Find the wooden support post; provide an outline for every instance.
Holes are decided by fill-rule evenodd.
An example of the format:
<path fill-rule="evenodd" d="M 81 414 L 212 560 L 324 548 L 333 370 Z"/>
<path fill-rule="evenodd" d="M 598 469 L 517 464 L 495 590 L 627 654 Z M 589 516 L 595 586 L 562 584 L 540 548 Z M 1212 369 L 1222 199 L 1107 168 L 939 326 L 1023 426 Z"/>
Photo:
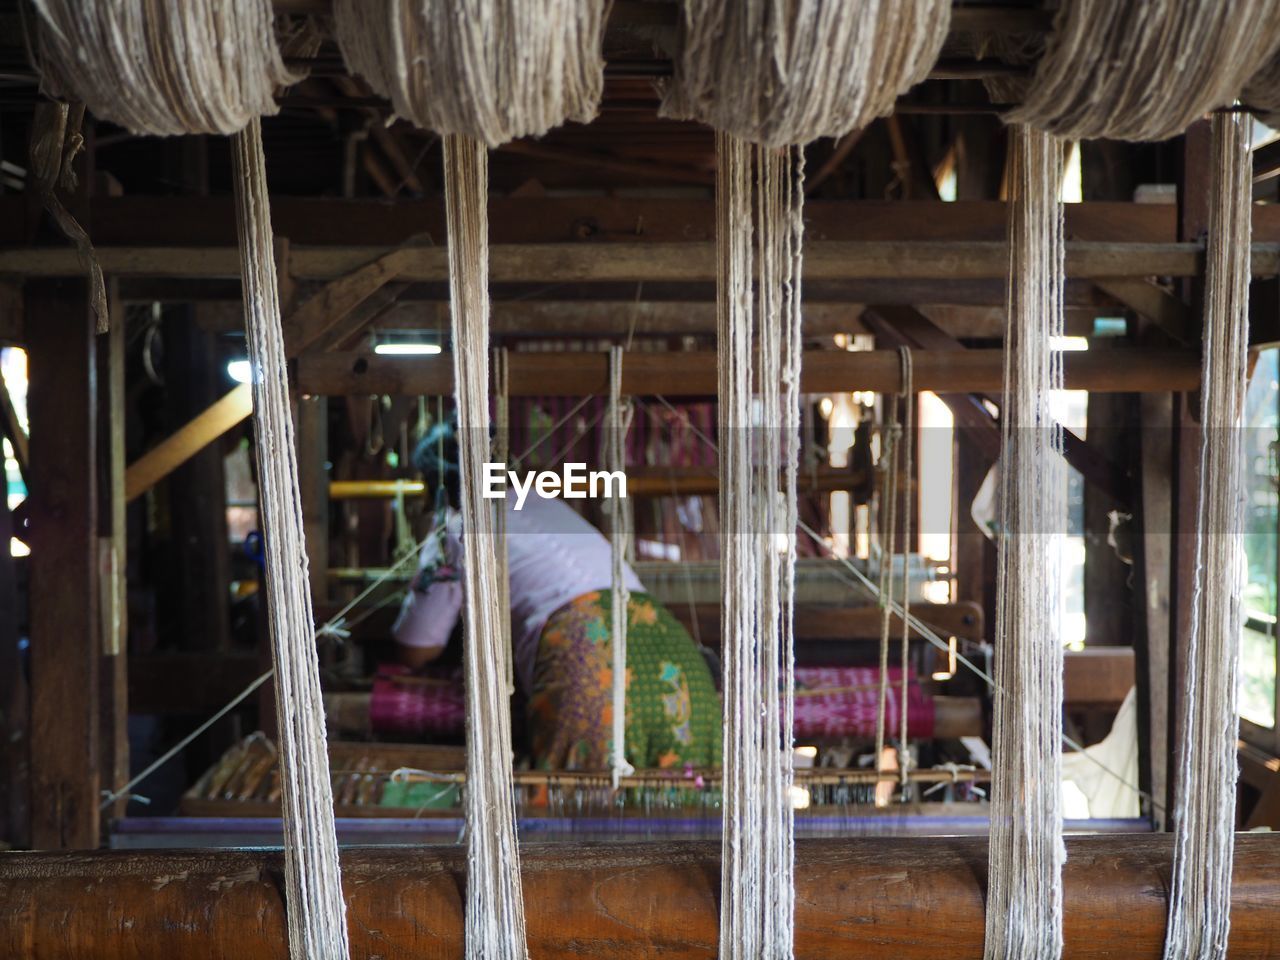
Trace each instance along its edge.
<path fill-rule="evenodd" d="M 97 338 L 99 470 L 98 475 L 98 593 L 100 650 L 101 770 L 103 788 L 114 791 L 127 782 L 130 774 L 128 726 L 127 629 L 128 624 L 126 574 L 127 534 L 124 489 L 125 467 L 125 316 L 116 296 L 114 280 L 107 283 L 111 322 L 109 332 Z M 108 816 L 122 816 L 128 801 L 119 799 L 107 812 Z"/>
<path fill-rule="evenodd" d="M 172 535 L 172 618 L 183 650 L 226 650 L 230 643 L 230 561 L 226 514 L 225 473 L 221 448 L 215 444 L 202 449 L 171 474 L 168 500 Z M 162 322 L 165 341 L 165 394 L 173 428 L 181 427 L 217 399 L 227 384 L 225 369 L 219 362 L 214 336 L 203 331 L 190 315 L 197 307 L 169 307 Z"/>
<path fill-rule="evenodd" d="M 30 379 L 28 406 L 31 427 L 30 564 L 31 673 L 32 844 L 39 849 L 94 848 L 99 842 L 99 701 L 100 632 L 97 616 L 97 384 L 93 320 L 84 282 L 68 280 L 28 283 L 26 290 Z"/>
<path fill-rule="evenodd" d="M 371 355 L 359 352 L 306 354 L 298 359 L 297 385 L 304 394 L 363 397 L 375 395 L 449 395 L 453 389 L 452 357 L 447 354 L 411 358 Z M 1127 392 L 1162 392 L 1199 386 L 1199 357 L 1192 351 L 1115 351 L 1068 353 L 1064 359 L 1066 389 Z M 518 353 L 511 356 L 511 396 L 581 396 L 603 394 L 607 389 L 607 355 L 602 352 Z M 901 390 L 900 358 L 896 350 L 863 351 L 816 350 L 805 352 L 801 389 L 809 394 L 858 391 L 897 392 Z M 627 354 L 623 377 L 623 392 L 639 396 L 714 396 L 716 392 L 715 354 L 705 351 L 655 353 L 638 351 Z M 1003 350 L 973 349 L 955 353 L 924 349 L 913 354 L 913 378 L 917 390 L 945 393 L 993 393 L 1002 390 Z"/>
<path fill-rule="evenodd" d="M 56 960 L 155 960 L 182 957 L 282 960 L 288 956 L 281 853 L 260 851 L 146 852 L 85 855 L 27 854 L 0 858 L 0 954 Z M 799 840 L 796 845 L 796 959 L 858 957 L 867 960 L 976 960 L 982 956 L 988 842 L 982 837 Z M 679 960 L 716 956 L 721 865 L 717 840 L 631 844 L 530 844 L 521 851 L 530 956 L 627 959 L 658 955 Z M 352 956 L 394 960 L 450 960 L 462 956 L 466 850 L 448 846 L 417 849 L 348 849 L 342 853 L 342 876 L 349 910 Z M 1161 956 L 1166 925 L 1172 837 L 1149 835 L 1068 836 L 1064 878 L 1064 960 L 1123 956 L 1128 960 L 1155 960 Z M 1237 842 L 1233 874 L 1229 956 L 1234 960 L 1275 957 L 1279 904 L 1280 836 L 1242 833 Z"/>
<path fill-rule="evenodd" d="M 1128 511 L 1131 504 L 1121 502 L 1110 492 L 1099 485 L 1086 483 L 1083 489 L 1085 554 L 1084 575 L 1084 607 L 1087 643 L 1091 646 L 1129 646 L 1133 644 L 1130 569 L 1108 542 L 1111 511 Z M 1089 396 L 1087 402 L 1088 446 L 1107 464 L 1119 464 L 1127 460 L 1127 451 L 1130 447 L 1127 426 L 1127 412 L 1131 407 L 1130 398 L 1123 395 L 1098 393 Z"/>
<path fill-rule="evenodd" d="M 1135 498 L 1133 551 L 1134 555 L 1136 684 L 1138 692 L 1140 785 L 1156 802 L 1150 813 L 1158 830 L 1167 826 L 1171 723 L 1170 703 L 1171 573 L 1173 539 L 1171 535 L 1173 474 L 1172 402 L 1169 395 L 1153 394 L 1135 398 L 1141 425 L 1138 438 L 1140 495 Z"/>
<path fill-rule="evenodd" d="M 314 396 L 299 398 L 297 405 L 297 434 L 299 479 L 309 572 L 313 603 L 324 603 L 328 596 L 329 500 L 328 443 L 328 398 Z"/>
<path fill-rule="evenodd" d="M 9 546 L 13 528 L 7 497 L 0 497 L 0 734 L 0 845 L 23 848 L 30 846 L 29 791 L 29 738 L 30 708 L 25 666 L 18 645 L 21 616 L 18 606 L 15 563 Z"/>

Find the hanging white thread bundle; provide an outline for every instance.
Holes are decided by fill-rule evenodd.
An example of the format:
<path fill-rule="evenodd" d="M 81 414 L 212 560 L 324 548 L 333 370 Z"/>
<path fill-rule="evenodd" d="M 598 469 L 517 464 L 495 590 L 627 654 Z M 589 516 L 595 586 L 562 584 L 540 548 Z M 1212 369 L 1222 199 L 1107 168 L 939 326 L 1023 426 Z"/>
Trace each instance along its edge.
<path fill-rule="evenodd" d="M 494 524 L 490 503 L 483 499 L 483 468 L 489 454 L 488 342 L 489 328 L 487 197 L 487 147 L 473 138 L 450 134 L 443 138 L 451 302 L 451 329 L 458 423 L 464 548 L 465 648 L 467 712 L 467 784 L 464 801 L 469 843 L 465 943 L 468 957 L 486 960 L 525 960 L 527 953 L 513 795 L 510 709 L 504 655 Z"/>
<path fill-rule="evenodd" d="M 719 235 L 718 358 L 720 401 L 722 562 L 725 713 L 720 957 L 725 958 L 789 958 L 793 954 L 794 874 L 793 812 L 791 804 L 794 677 L 792 624 L 799 430 L 800 316 L 803 162 L 799 149 L 772 150 L 718 133 L 717 215 Z M 759 424 L 753 423 L 753 346 L 759 346 Z M 752 281 L 757 270 L 759 279 L 753 304 Z M 780 552 L 777 536 L 786 538 Z"/>
<path fill-rule="evenodd" d="M 1010 124 L 1026 123 L 1069 139 L 1161 140 L 1179 134 L 1207 112 L 1233 103 L 1249 80 L 1265 68 L 1280 45 L 1280 0 L 1125 0 L 1074 0 L 1060 4 L 1053 28 L 1021 103 L 1004 118 Z"/>
<path fill-rule="evenodd" d="M 275 115 L 274 89 L 297 80 L 284 67 L 273 29 L 273 8 L 268 0 L 32 0 L 44 23 L 39 35 L 39 64 L 44 89 L 51 94 L 84 102 L 93 114 L 136 133 L 156 135 L 235 133 L 259 115 Z"/>
<path fill-rule="evenodd" d="M 275 701 L 278 720 L 290 954 L 296 960 L 347 960 L 347 929 L 340 877 L 323 706 L 321 696 L 292 419 L 277 284 L 260 122 L 256 117 L 233 140 L 234 180 L 247 341 L 253 373 L 256 451 L 264 543 L 265 576 L 275 676 Z"/>
<path fill-rule="evenodd" d="M 1061 203 L 1062 149 L 1057 138 L 1018 125 L 1010 130 L 1012 141 L 1009 217 L 1010 265 L 1002 408 L 1001 525 L 998 546 L 998 587 L 995 630 L 996 680 L 993 731 L 993 778 L 985 950 L 986 960 L 1055 960 L 1062 952 L 1062 864 L 1065 858 L 1060 801 L 1062 679 L 1063 657 L 1059 634 L 1059 551 L 1066 518 L 1062 446 L 1050 409 L 1050 392 L 1063 386 L 1061 356 L 1050 347 L 1063 328 L 1064 251 Z"/>
<path fill-rule="evenodd" d="M 725 699 L 722 888 L 720 951 L 721 958 L 790 958 L 794 939 L 792 768 L 794 538 L 798 519 L 795 494 L 799 444 L 800 274 L 803 231 L 803 154 L 792 145 L 843 133 L 889 111 L 899 93 L 927 75 L 947 32 L 951 5 L 945 0 L 827 4 L 814 0 L 720 0 L 683 5 L 682 46 L 662 113 L 701 120 L 717 129 L 717 290 L 722 551 L 721 561 Z M 752 336 L 759 337 L 761 423 L 754 470 L 752 454 Z"/>
<path fill-rule="evenodd" d="M 482 466 L 488 451 L 488 323 L 487 154 L 484 146 L 542 133 L 568 118 L 586 122 L 595 116 L 603 86 L 602 35 L 606 0 L 334 0 L 336 38 L 350 69 L 366 78 L 375 91 L 389 97 L 398 116 L 443 134 L 455 377 L 459 421 L 466 577 L 466 641 L 468 710 L 466 815 L 469 839 L 466 927 L 468 957 L 516 960 L 527 955 L 512 794 L 509 686 L 501 644 L 500 592 L 493 540 L 494 522 L 482 495 Z"/>
<path fill-rule="evenodd" d="M 396 114 L 425 129 L 470 136 L 494 147 L 519 137 L 538 136 L 568 119 L 586 123 L 595 117 L 603 87 L 602 43 L 606 0 L 334 0 L 335 35 L 350 70 L 363 76 L 376 92 L 389 97 Z"/>
<path fill-rule="evenodd" d="M 1174 826 L 1175 844 L 1171 905 L 1165 950 L 1166 960 L 1221 960 L 1227 954 L 1236 802 L 1237 758 L 1237 671 L 1243 612 L 1242 534 L 1245 528 L 1245 458 L 1242 436 L 1247 385 L 1252 194 L 1251 119 L 1236 113 L 1213 117 L 1214 148 L 1206 272 L 1201 408 L 1201 451 L 1194 593 L 1181 724 Z"/>
<path fill-rule="evenodd" d="M 937 58 L 950 26 L 950 0 L 861 0 L 857 3 L 831 3 L 820 0 L 723 0 L 708 2 L 682 4 L 682 49 L 675 61 L 675 77 L 662 106 L 663 115 L 694 119 L 756 143 L 774 146 L 804 143 L 822 136 L 838 136 L 891 112 L 898 95 L 925 78 Z"/>
<path fill-rule="evenodd" d="M 610 500 L 611 568 L 611 650 L 612 656 L 611 755 L 612 785 L 616 792 L 621 778 L 634 773 L 634 769 L 625 757 L 628 608 L 630 596 L 626 583 L 626 561 L 631 535 L 627 501 L 620 499 Z M 606 470 L 626 473 L 626 436 L 630 426 L 633 407 L 622 398 L 621 388 L 624 347 L 615 345 L 609 350 L 609 400 L 606 436 Z"/>

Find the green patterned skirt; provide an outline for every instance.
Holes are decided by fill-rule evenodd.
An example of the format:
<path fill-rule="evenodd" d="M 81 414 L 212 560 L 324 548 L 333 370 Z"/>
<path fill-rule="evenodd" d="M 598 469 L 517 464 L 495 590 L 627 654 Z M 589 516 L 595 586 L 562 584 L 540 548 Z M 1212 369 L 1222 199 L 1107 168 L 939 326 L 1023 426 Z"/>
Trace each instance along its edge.
<path fill-rule="evenodd" d="M 721 705 L 710 671 L 688 633 L 663 606 L 644 593 L 632 593 L 628 606 L 626 726 L 626 757 L 637 768 L 719 767 L 722 753 Z M 612 715 L 611 591 L 598 591 L 580 596 L 553 614 L 542 631 L 528 708 L 534 761 L 542 769 L 601 770 L 609 768 Z"/>

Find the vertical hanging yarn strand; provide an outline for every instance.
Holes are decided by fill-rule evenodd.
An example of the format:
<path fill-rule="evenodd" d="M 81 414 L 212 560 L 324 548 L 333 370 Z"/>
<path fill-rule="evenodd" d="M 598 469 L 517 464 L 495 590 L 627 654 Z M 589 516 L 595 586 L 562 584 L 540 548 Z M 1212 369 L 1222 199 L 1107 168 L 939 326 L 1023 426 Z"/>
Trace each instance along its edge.
<path fill-rule="evenodd" d="M 901 744 L 899 759 L 899 779 L 902 802 L 908 800 L 909 764 L 910 756 L 908 722 L 909 710 L 910 620 L 910 564 L 913 506 L 918 503 L 915 487 L 913 453 L 915 418 L 915 400 L 912 355 L 909 347 L 901 346 L 899 350 L 905 411 L 904 418 L 905 429 L 899 436 L 903 461 L 903 476 L 909 495 L 903 521 L 904 531 L 902 587 L 902 625 L 900 667 L 899 724 L 899 740 Z"/>
<path fill-rule="evenodd" d="M 611 650 L 612 656 L 611 741 L 610 748 L 613 791 L 618 790 L 620 779 L 635 772 L 626 758 L 626 739 L 627 644 L 629 593 L 626 582 L 626 561 L 631 535 L 627 504 L 625 500 L 619 498 L 610 501 L 611 567 Z M 616 345 L 609 350 L 609 397 L 606 460 L 606 470 L 626 473 L 626 437 L 632 415 L 632 408 L 622 397 L 621 388 L 624 348 Z"/>
<path fill-rule="evenodd" d="M 1240 544 L 1245 518 L 1244 454 L 1241 434 L 1247 386 L 1248 306 L 1250 271 L 1252 169 L 1251 120 L 1239 114 L 1218 114 L 1213 117 L 1214 160 L 1207 248 L 1201 416 L 1202 435 L 1193 610 L 1187 656 L 1174 818 L 1175 844 L 1170 912 L 1164 956 L 1169 960 L 1220 960 L 1227 956 L 1237 780 L 1237 674 L 1244 580 Z"/>
<path fill-rule="evenodd" d="M 724 958 L 790 958 L 793 952 L 794 860 L 792 785 L 793 602 L 795 499 L 799 444 L 800 288 L 803 168 L 794 150 L 756 147 L 728 134 L 718 134 L 719 322 L 723 622 L 727 625 L 724 648 L 725 729 L 720 956 Z M 752 418 L 755 381 L 753 347 L 759 345 L 759 423 Z"/>
<path fill-rule="evenodd" d="M 281 323 L 260 122 L 256 117 L 233 140 L 234 181 L 247 341 L 253 372 L 252 384 L 257 463 L 264 538 L 265 575 L 274 668 L 275 697 L 279 734 L 289 944 L 292 960 L 346 960 L 348 953 L 346 918 L 341 886 L 323 707 L 321 697 L 286 363 Z"/>
<path fill-rule="evenodd" d="M 791 795 L 794 778 L 794 612 L 798 477 L 801 447 L 800 379 L 802 364 L 801 308 L 804 178 L 804 152 L 801 146 L 768 151 L 765 160 L 771 200 L 761 227 L 769 239 L 768 267 L 761 265 L 761 282 L 771 284 L 778 293 L 774 313 L 762 316 L 764 339 L 778 339 L 776 373 L 767 376 L 776 383 L 776 456 L 781 462 L 781 476 L 772 468 L 770 485 L 763 493 L 771 504 L 781 504 L 781 516 L 771 525 L 770 552 L 776 563 L 777 615 L 765 625 L 778 634 L 761 654 L 772 674 L 764 690 L 777 698 L 766 707 L 765 745 L 773 753 L 764 771 L 770 816 L 765 837 L 765 871 L 774 889 L 767 889 L 764 939 L 767 957 L 788 960 L 794 955 L 794 808 Z M 777 536 L 783 537 L 783 549 L 778 551 Z"/>
<path fill-rule="evenodd" d="M 1009 206 L 1010 276 L 1001 421 L 1002 431 L 1001 491 L 995 636 L 996 663 L 993 735 L 993 781 L 985 946 L 985 960 L 1057 960 L 1062 950 L 1062 864 L 1065 858 L 1060 801 L 1062 678 L 1063 656 L 1058 630 L 1060 601 L 1058 555 L 1065 522 L 1065 481 L 1060 442 L 1049 408 L 1051 391 L 1062 387 L 1062 359 L 1050 347 L 1063 328 L 1064 251 L 1061 203 L 1062 148 L 1056 137 L 1018 126 L 1012 128 L 1011 196 Z"/>
<path fill-rule="evenodd" d="M 497 578 L 500 591 L 499 608 L 502 619 L 502 650 L 504 662 L 504 673 L 508 696 L 513 696 L 515 692 L 513 636 L 512 638 L 507 525 L 507 501 L 503 498 L 492 502 L 496 552 L 498 565 Z M 495 427 L 492 449 L 492 461 L 506 465 L 509 459 L 510 421 L 510 376 L 509 351 L 505 346 L 493 349 L 493 360 Z"/>
<path fill-rule="evenodd" d="M 879 588 L 880 622 L 878 677 L 878 699 L 875 750 L 875 767 L 878 773 L 883 773 L 883 758 L 886 735 L 889 688 L 888 675 L 890 637 L 893 617 L 894 589 L 892 563 L 895 552 L 896 532 L 897 479 L 898 475 L 897 457 L 900 435 L 899 412 L 899 397 L 889 397 L 885 420 L 885 428 L 881 434 L 881 455 L 877 466 L 883 475 L 879 512 L 880 536 L 880 565 L 878 573 Z"/>
<path fill-rule="evenodd" d="M 475 960 L 526 960 L 527 952 L 513 794 L 510 708 L 502 649 L 502 619 L 492 511 L 483 495 L 483 466 L 489 454 L 488 339 L 489 315 L 487 201 L 488 174 L 486 146 L 470 137 L 450 134 L 443 138 L 451 302 L 451 329 L 458 422 L 463 524 L 467 722 L 467 779 L 464 802 L 468 837 L 468 868 L 465 937 L 466 956 Z"/>
<path fill-rule="evenodd" d="M 760 798 L 753 776 L 761 768 L 753 719 L 758 709 L 754 648 L 758 550 L 752 534 L 751 480 L 752 334 L 753 321 L 752 270 L 751 145 L 729 134 L 717 133 L 717 221 L 718 413 L 720 437 L 721 587 L 722 604 L 724 724 L 723 731 L 723 802 L 720 952 L 722 960 L 759 957 L 760 918 L 763 914 L 761 865 L 758 851 Z"/>

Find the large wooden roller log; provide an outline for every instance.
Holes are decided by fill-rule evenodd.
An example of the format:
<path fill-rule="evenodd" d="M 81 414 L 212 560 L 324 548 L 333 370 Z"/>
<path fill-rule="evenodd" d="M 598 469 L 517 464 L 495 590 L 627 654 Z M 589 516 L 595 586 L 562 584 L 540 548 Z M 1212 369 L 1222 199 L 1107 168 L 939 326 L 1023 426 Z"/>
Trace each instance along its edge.
<path fill-rule="evenodd" d="M 60 960 L 281 959 L 287 958 L 281 855 L 274 852 L 0 854 L 0 956 Z M 986 839 L 864 839 L 802 841 L 798 844 L 796 957 L 919 960 L 981 958 Z M 526 847 L 523 872 L 531 957 L 712 958 L 716 951 L 719 848 L 714 842 L 590 845 L 567 841 Z M 464 854 L 460 848 L 344 850 L 342 862 L 350 919 L 352 957 L 415 960 L 462 957 Z M 1169 835 L 1069 837 L 1065 881 L 1065 957 L 1069 960 L 1110 957 L 1142 960 L 1161 956 L 1172 845 Z M 1235 861 L 1230 957 L 1237 960 L 1280 956 L 1280 835 L 1240 835 Z"/>

